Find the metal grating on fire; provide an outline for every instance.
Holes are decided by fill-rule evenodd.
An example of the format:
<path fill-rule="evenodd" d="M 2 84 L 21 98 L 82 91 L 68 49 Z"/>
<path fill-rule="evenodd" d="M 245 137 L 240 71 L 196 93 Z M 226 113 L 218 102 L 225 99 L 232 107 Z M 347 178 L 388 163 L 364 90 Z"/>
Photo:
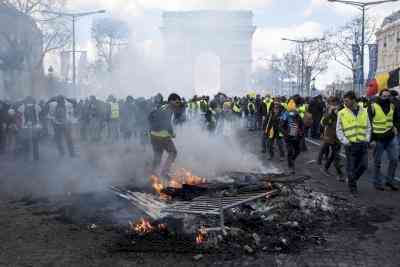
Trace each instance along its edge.
<path fill-rule="evenodd" d="M 157 220 L 172 214 L 208 215 L 211 216 L 219 216 L 220 228 L 223 232 L 225 228 L 224 212 L 228 210 L 244 204 L 256 201 L 259 199 L 272 197 L 275 194 L 280 190 L 275 189 L 270 191 L 243 193 L 225 196 L 223 191 L 217 195 L 196 197 L 189 201 L 174 201 L 171 203 L 167 203 L 159 200 L 156 196 L 149 194 L 127 190 L 115 186 L 110 189 L 115 192 L 118 196 L 131 202 L 135 206 L 140 209 L 150 217 L 155 220 Z"/>

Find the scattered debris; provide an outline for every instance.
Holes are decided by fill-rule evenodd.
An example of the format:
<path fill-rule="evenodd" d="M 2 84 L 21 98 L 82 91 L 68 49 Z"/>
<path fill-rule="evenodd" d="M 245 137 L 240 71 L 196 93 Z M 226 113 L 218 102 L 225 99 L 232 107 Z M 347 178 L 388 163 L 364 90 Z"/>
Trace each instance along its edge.
<path fill-rule="evenodd" d="M 261 239 L 257 233 L 253 233 L 252 238 L 253 236 L 254 241 L 256 246 L 260 246 L 261 240 Z"/>
<path fill-rule="evenodd" d="M 96 224 L 92 224 L 89 226 L 89 230 L 93 230 L 92 231 L 96 229 L 97 227 L 97 225 Z"/>
<path fill-rule="evenodd" d="M 197 261 L 201 260 L 204 256 L 202 254 L 198 254 L 196 255 L 192 258 L 196 261 Z"/>
<path fill-rule="evenodd" d="M 242 248 L 244 248 L 245 252 L 249 254 L 253 254 L 254 253 L 254 249 L 253 249 L 248 245 L 246 245 Z"/>

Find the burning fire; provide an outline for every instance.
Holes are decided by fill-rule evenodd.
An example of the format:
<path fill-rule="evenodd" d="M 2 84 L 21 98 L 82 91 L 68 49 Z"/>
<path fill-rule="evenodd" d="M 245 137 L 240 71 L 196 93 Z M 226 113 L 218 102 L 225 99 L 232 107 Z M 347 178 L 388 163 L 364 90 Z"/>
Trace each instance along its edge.
<path fill-rule="evenodd" d="M 143 218 L 138 222 L 136 223 L 129 222 L 130 229 L 135 232 L 139 234 L 148 234 L 154 232 L 154 231 L 163 232 L 168 229 L 166 224 L 159 224 L 157 225 L 153 224 L 149 221 Z"/>
<path fill-rule="evenodd" d="M 129 224 L 132 230 L 138 233 L 142 234 L 146 234 L 152 232 L 154 228 L 151 224 L 150 221 L 146 220 L 143 217 L 139 222 L 135 224 L 131 222 L 129 222 Z"/>
<path fill-rule="evenodd" d="M 207 231 L 202 227 L 198 230 L 196 237 L 196 244 L 199 245 L 203 244 L 206 240 L 207 235 Z"/>
<path fill-rule="evenodd" d="M 154 175 L 153 175 L 149 177 L 151 178 L 150 179 L 152 183 L 152 185 L 154 189 L 157 193 L 162 193 L 160 192 L 164 189 L 164 185 L 160 178 Z"/>
<path fill-rule="evenodd" d="M 166 188 L 166 187 L 177 188 L 182 188 L 183 184 L 192 185 L 196 185 L 204 183 L 206 183 L 206 179 L 198 176 L 193 175 L 190 171 L 186 171 L 188 170 L 181 168 L 183 169 L 179 169 L 174 173 L 169 181 L 162 181 L 162 179 L 154 175 L 150 176 L 150 180 L 155 191 L 160 194 L 162 195 L 162 190 Z"/>

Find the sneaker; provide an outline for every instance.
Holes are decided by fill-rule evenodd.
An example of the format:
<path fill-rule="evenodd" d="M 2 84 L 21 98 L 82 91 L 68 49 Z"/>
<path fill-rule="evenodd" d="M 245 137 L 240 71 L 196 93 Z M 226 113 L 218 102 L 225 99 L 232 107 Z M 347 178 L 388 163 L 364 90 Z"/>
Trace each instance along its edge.
<path fill-rule="evenodd" d="M 385 185 L 391 189 L 393 191 L 398 191 L 399 189 L 391 183 L 386 183 Z"/>
<path fill-rule="evenodd" d="M 385 191 L 385 189 L 382 185 L 378 184 L 374 184 L 374 188 L 379 191 Z"/>

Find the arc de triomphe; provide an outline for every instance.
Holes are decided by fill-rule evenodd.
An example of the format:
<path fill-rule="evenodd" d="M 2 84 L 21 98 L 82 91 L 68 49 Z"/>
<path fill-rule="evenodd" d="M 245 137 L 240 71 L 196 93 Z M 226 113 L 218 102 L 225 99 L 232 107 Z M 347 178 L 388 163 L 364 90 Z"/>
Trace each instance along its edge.
<path fill-rule="evenodd" d="M 161 28 L 164 40 L 164 44 L 166 64 L 166 82 L 169 90 L 173 90 L 183 95 L 188 96 L 194 94 L 194 77 L 195 61 L 197 56 L 204 52 L 212 52 L 220 58 L 221 90 L 229 94 L 242 93 L 249 88 L 252 63 L 252 37 L 256 28 L 253 24 L 253 13 L 250 11 L 191 11 L 187 12 L 163 12 L 163 25 Z"/>

